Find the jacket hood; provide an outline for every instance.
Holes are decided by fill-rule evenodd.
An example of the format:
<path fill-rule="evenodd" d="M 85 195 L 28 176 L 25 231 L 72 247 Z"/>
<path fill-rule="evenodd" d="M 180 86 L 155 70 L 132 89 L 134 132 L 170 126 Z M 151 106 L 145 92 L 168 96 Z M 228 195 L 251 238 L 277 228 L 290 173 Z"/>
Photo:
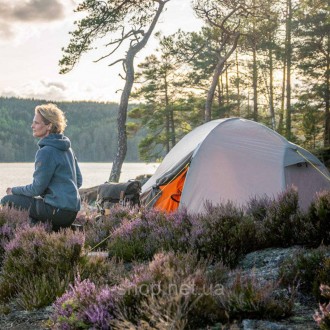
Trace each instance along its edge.
<path fill-rule="evenodd" d="M 68 138 L 62 134 L 51 134 L 43 138 L 38 142 L 38 146 L 41 148 L 44 146 L 50 146 L 64 151 L 69 149 L 71 147 L 71 143 L 69 139 L 70 138 Z"/>

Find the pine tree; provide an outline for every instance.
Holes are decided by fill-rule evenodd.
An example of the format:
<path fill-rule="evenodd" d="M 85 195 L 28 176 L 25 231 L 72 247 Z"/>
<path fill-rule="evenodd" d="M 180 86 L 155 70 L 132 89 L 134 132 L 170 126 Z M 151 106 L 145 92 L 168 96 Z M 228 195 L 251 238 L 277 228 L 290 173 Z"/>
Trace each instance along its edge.
<path fill-rule="evenodd" d="M 94 42 L 99 39 L 106 38 L 107 44 L 111 49 L 107 54 L 98 59 L 98 61 L 107 58 L 112 58 L 121 45 L 127 42 L 128 48 L 125 57 L 116 60 L 109 65 L 113 65 L 121 61 L 125 74 L 125 84 L 121 96 L 118 112 L 117 122 L 118 126 L 118 142 L 109 181 L 119 182 L 121 168 L 126 156 L 127 150 L 127 137 L 126 126 L 128 103 L 134 81 L 134 60 L 136 56 L 147 43 L 166 4 L 169 0 L 109 0 L 105 1 L 91 0 L 85 0 L 77 8 L 77 12 L 87 12 L 87 16 L 76 22 L 77 29 L 71 33 L 71 39 L 68 46 L 64 50 L 64 54 L 60 64 L 62 68 L 60 73 L 65 73 L 69 71 L 76 65 L 83 53 L 90 51 Z M 107 39 L 112 37 L 109 42 Z"/>

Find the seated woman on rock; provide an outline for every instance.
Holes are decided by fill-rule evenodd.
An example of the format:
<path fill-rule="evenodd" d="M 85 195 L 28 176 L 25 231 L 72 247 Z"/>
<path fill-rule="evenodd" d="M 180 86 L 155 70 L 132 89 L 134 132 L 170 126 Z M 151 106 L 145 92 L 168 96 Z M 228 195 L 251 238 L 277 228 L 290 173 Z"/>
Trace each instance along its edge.
<path fill-rule="evenodd" d="M 9 187 L 6 191 L 7 195 L 1 199 L 1 204 L 20 209 L 29 210 L 29 215 L 32 222 L 51 222 L 53 230 L 57 230 L 62 227 L 68 227 L 73 223 L 80 208 L 80 197 L 78 189 L 82 184 L 82 176 L 75 156 L 71 148 L 71 143 L 69 139 L 63 135 L 66 125 L 66 119 L 63 112 L 54 104 L 39 105 L 35 109 L 35 113 L 31 127 L 33 132 L 33 136 L 40 139 L 38 143 L 39 149 L 36 154 L 35 159 L 35 170 L 33 176 L 33 182 L 25 186 Z"/>

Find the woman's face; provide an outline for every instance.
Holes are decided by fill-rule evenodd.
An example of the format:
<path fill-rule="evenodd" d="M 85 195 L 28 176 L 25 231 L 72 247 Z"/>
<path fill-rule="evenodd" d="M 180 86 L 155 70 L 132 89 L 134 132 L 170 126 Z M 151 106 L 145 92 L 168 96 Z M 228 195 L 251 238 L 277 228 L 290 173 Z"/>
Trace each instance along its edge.
<path fill-rule="evenodd" d="M 49 135 L 51 124 L 46 125 L 43 121 L 41 115 L 38 113 L 34 115 L 33 121 L 31 127 L 33 132 L 33 136 L 37 138 L 42 138 Z"/>

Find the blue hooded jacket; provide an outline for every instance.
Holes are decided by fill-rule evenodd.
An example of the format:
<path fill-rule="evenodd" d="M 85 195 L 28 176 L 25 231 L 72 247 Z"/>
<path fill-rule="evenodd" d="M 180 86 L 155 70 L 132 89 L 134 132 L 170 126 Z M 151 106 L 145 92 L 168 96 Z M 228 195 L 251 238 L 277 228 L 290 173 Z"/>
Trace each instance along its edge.
<path fill-rule="evenodd" d="M 80 197 L 78 189 L 82 184 L 82 176 L 75 156 L 71 148 L 71 143 L 69 139 L 62 134 L 51 134 L 41 139 L 38 143 L 39 149 L 36 154 L 35 159 L 35 170 L 33 176 L 33 183 L 29 185 L 16 187 L 12 187 L 12 193 L 18 195 L 23 195 L 33 197 L 40 196 L 44 198 L 44 202 L 60 209 L 74 211 L 79 211 L 80 207 Z"/>

